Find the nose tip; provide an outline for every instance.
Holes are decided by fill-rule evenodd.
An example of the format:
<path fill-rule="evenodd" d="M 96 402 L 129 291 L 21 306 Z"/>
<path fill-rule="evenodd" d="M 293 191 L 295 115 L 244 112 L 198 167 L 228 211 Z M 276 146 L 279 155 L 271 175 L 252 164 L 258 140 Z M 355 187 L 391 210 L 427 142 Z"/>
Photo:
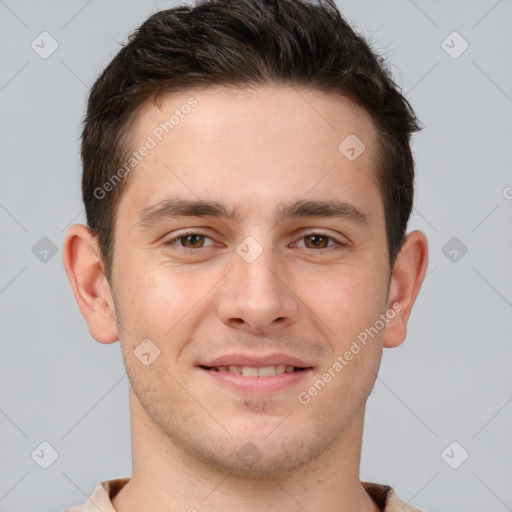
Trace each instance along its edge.
<path fill-rule="evenodd" d="M 296 297 L 272 268 L 268 264 L 268 255 L 266 261 L 262 254 L 257 260 L 250 264 L 240 260 L 236 269 L 228 275 L 218 313 L 222 321 L 230 327 L 258 333 L 263 333 L 269 330 L 280 330 L 294 320 L 298 312 L 298 306 Z"/>

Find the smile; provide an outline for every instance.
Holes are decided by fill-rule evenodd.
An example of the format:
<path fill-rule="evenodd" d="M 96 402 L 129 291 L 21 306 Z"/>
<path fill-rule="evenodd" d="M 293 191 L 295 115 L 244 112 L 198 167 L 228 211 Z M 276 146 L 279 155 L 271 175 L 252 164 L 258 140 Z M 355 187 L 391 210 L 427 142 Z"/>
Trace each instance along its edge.
<path fill-rule="evenodd" d="M 301 368 L 290 365 L 280 364 L 282 365 L 257 367 L 251 366 L 227 365 L 212 367 L 201 366 L 202 368 L 213 371 L 222 372 L 226 372 L 247 377 L 270 377 L 286 373 L 291 373 L 305 370 L 305 368 Z"/>
<path fill-rule="evenodd" d="M 300 385 L 302 389 L 305 385 L 303 380 L 311 375 L 312 367 L 297 367 L 290 365 L 281 365 L 253 366 L 232 365 L 208 366 L 198 366 L 198 369 L 205 375 L 209 382 L 204 384 L 205 386 L 218 385 L 239 395 L 272 395 L 292 389 Z"/>

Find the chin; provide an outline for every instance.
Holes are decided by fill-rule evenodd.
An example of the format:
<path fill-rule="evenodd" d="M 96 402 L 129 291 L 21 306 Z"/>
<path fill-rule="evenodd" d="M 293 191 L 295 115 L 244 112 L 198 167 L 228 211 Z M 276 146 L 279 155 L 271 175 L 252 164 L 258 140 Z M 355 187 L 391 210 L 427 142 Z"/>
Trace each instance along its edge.
<path fill-rule="evenodd" d="M 303 432 L 278 432 L 274 426 L 274 430 L 256 430 L 252 429 L 251 433 L 232 432 L 233 436 L 230 440 L 219 443 L 197 444 L 188 447 L 194 451 L 194 458 L 216 469 L 236 475 L 258 478 L 271 478 L 295 471 L 320 456 L 332 444 L 333 440 L 313 435 L 310 429 Z"/>

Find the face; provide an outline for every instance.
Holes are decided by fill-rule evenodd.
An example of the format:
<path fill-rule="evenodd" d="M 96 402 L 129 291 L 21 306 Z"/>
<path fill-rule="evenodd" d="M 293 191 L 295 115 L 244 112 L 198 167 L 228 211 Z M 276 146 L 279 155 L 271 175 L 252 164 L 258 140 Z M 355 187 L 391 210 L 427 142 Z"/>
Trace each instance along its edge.
<path fill-rule="evenodd" d="M 135 150 L 152 140 L 155 144 L 130 173 L 130 181 L 120 202 L 116 220 L 112 287 L 123 355 L 133 391 L 144 413 L 168 442 L 210 465 L 234 472 L 290 471 L 312 460 L 336 442 L 360 418 L 380 364 L 384 326 L 363 345 L 361 333 L 381 323 L 387 307 L 389 277 L 383 204 L 375 180 L 375 127 L 364 110 L 345 99 L 310 90 L 278 86 L 244 90 L 220 88 L 174 94 L 163 100 L 159 108 L 148 104 L 140 111 L 132 136 Z M 172 128 L 164 124 L 177 109 Z"/>

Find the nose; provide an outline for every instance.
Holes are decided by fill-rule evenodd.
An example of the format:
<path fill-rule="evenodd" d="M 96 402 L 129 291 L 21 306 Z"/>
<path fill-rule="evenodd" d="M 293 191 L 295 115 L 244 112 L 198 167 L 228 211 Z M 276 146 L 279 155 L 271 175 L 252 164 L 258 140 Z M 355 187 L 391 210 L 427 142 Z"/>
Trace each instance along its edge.
<path fill-rule="evenodd" d="M 283 262 L 277 262 L 271 249 L 266 249 L 256 260 L 249 263 L 235 253 L 234 258 L 234 267 L 228 275 L 222 286 L 222 295 L 218 309 L 218 314 L 222 322 L 229 327 L 253 333 L 271 333 L 291 325 L 296 320 L 299 313 L 299 298 L 293 290 L 293 283 L 288 282 L 286 269 Z"/>

